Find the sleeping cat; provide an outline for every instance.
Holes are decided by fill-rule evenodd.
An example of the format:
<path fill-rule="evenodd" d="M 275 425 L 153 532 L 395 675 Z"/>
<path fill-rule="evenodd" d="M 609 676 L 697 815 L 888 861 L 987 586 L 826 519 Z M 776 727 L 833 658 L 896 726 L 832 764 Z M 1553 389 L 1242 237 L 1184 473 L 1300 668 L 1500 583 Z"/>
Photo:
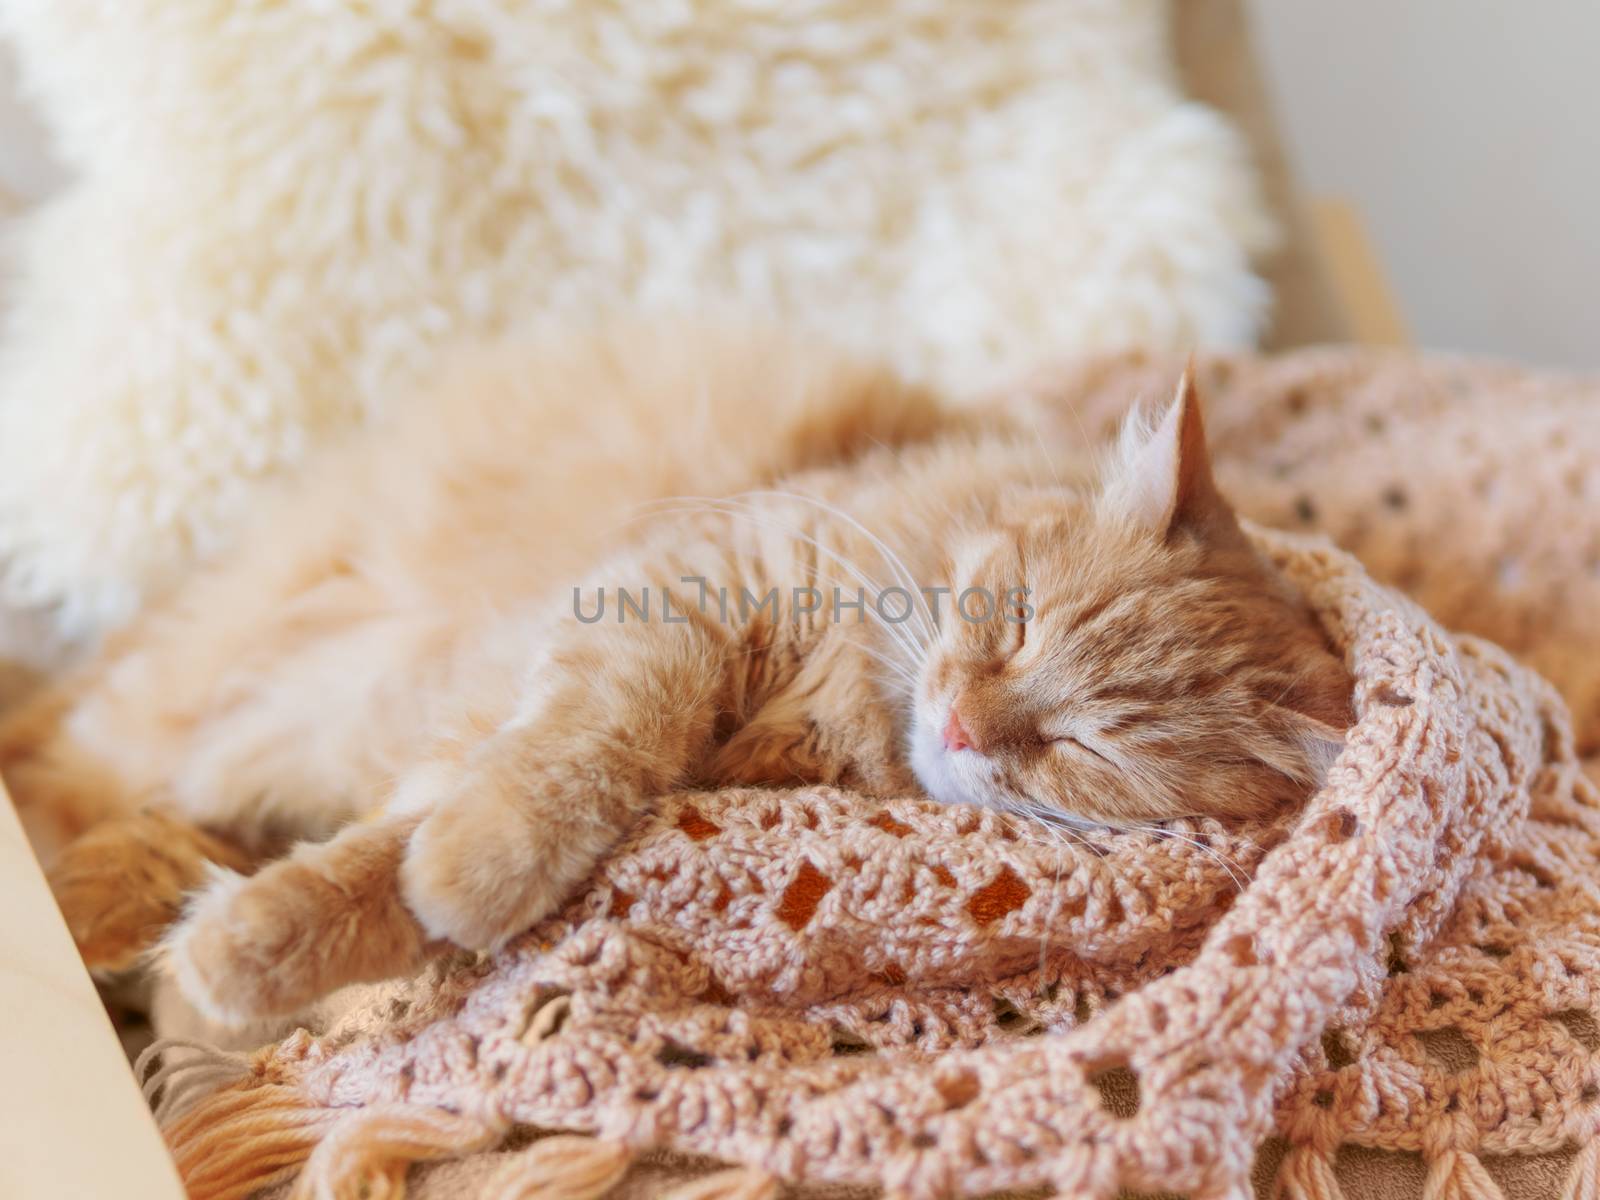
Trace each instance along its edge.
<path fill-rule="evenodd" d="M 454 381 L 316 464 L 231 554 L 149 613 L 71 682 L 0 728 L 0 763 L 90 968 L 120 971 L 164 935 L 165 960 L 191 1002 L 224 1024 L 294 1011 L 337 985 L 403 973 L 446 946 L 496 947 L 554 909 L 660 793 L 696 785 L 832 783 L 882 796 L 912 791 L 1049 820 L 1116 828 L 1184 815 L 1255 816 L 1298 802 L 1316 785 L 1349 720 L 1350 679 L 1303 604 L 1253 549 L 1213 482 L 1192 384 L 1153 425 L 1133 421 L 1102 465 L 1085 448 L 1055 453 L 999 415 L 956 415 L 892 377 L 768 335 L 632 331 L 477 355 Z"/>

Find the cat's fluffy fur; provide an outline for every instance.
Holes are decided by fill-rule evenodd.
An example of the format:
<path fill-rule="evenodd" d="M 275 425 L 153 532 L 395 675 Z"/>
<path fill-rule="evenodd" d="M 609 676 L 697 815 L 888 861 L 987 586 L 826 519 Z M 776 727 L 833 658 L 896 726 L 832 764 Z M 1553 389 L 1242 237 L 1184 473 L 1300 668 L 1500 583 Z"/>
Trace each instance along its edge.
<path fill-rule="evenodd" d="M 479 352 L 455 378 L 383 430 L 338 449 L 268 516 L 242 548 L 143 619 L 77 681 L 0 729 L 0 763 L 40 848 L 66 847 L 53 872 L 91 967 L 125 964 L 90 933 L 112 927 L 148 943 L 218 855 L 198 834 L 179 839 L 157 887 L 131 887 L 151 840 L 149 804 L 225 835 L 260 862 L 294 839 L 312 839 L 249 878 L 229 872 L 201 893 L 166 944 L 183 990 L 212 1018 L 237 1021 L 298 1008 L 335 985 L 404 971 L 444 944 L 496 946 L 547 913 L 578 884 L 654 795 L 692 784 L 834 782 L 882 794 L 924 787 L 941 799 L 1112 825 L 1187 813 L 1256 814 L 1302 797 L 1347 718 L 1349 679 L 1300 603 L 1253 551 L 1211 481 L 1197 401 L 1186 391 L 1155 428 L 1133 431 L 1102 477 L 1084 452 L 1055 452 L 996 418 L 955 417 L 892 377 L 757 332 L 715 337 L 675 328 Z M 974 622 L 920 608 L 904 623 L 794 612 L 793 588 L 877 592 L 891 585 L 1028 590 L 1027 607 Z M 617 619 L 616 588 L 655 594 L 651 619 Z M 577 620 L 572 585 L 591 611 L 601 587 L 614 597 L 604 621 Z M 738 603 L 779 588 L 781 611 Z M 686 577 L 704 577 L 713 593 L 704 608 Z M 661 589 L 673 590 L 675 622 L 662 619 Z"/>

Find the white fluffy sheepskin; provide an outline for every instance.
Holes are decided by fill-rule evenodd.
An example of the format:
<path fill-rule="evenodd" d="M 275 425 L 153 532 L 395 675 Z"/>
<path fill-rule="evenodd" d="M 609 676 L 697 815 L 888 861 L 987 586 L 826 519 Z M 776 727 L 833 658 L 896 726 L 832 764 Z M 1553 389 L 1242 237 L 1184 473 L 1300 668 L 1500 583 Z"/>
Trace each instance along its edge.
<path fill-rule="evenodd" d="M 0 582 L 11 604 L 50 605 L 66 634 L 91 634 L 124 618 L 198 555 L 220 545 L 251 489 L 331 430 L 379 410 L 450 340 L 534 316 L 578 318 L 619 308 L 768 311 L 894 358 L 916 373 L 962 389 L 1051 353 L 1138 343 L 1162 348 L 1249 341 L 1267 301 L 1248 261 L 1270 235 L 1239 140 L 1220 118 L 1177 94 L 1160 0 L 681 0 L 4 0 L 0 13 L 76 181 L 22 228 L 0 371 Z"/>

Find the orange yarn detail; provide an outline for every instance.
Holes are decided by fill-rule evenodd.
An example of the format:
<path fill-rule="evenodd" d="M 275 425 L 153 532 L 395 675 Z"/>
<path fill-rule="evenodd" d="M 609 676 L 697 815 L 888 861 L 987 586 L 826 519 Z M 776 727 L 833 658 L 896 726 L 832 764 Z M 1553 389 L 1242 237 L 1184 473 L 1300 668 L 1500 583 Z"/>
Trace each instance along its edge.
<path fill-rule="evenodd" d="M 692 807 L 686 807 L 680 814 L 677 822 L 678 828 L 694 841 L 704 841 L 713 837 L 721 831 L 720 827 L 710 821 L 698 810 Z"/>
<path fill-rule="evenodd" d="M 1021 907 L 1032 894 L 1032 890 L 1007 866 L 993 881 L 972 895 L 966 908 L 978 926 L 988 926 L 1007 914 Z"/>
<path fill-rule="evenodd" d="M 792 929 L 800 930 L 810 922 L 822 898 L 832 888 L 832 882 L 808 858 L 801 862 L 794 878 L 782 895 L 776 909 L 777 917 Z"/>
<path fill-rule="evenodd" d="M 868 819 L 866 823 L 871 826 L 882 830 L 898 838 L 903 838 L 912 832 L 911 827 L 901 822 L 895 820 L 886 812 L 880 812 Z"/>

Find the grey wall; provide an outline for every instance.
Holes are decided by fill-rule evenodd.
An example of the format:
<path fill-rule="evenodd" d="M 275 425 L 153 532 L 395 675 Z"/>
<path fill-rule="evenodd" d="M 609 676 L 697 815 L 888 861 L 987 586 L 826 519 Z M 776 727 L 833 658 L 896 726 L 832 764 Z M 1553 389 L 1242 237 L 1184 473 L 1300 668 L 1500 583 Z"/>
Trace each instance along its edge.
<path fill-rule="evenodd" d="M 1485 352 L 1540 363 L 1600 368 L 1600 2 L 1588 0 L 1249 0 L 1249 11 L 1291 160 L 1309 192 L 1346 195 L 1358 204 L 1415 338 L 1425 346 Z"/>

